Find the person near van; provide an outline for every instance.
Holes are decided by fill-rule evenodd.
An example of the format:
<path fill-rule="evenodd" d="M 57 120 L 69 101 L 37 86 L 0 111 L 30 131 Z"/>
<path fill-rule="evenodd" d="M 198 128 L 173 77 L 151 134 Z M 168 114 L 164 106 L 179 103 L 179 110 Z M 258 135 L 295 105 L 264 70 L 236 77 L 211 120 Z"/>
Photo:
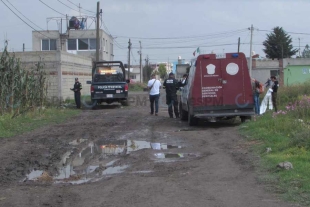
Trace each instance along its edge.
<path fill-rule="evenodd" d="M 277 111 L 277 93 L 279 85 L 279 83 L 276 78 L 275 76 L 271 76 L 271 81 L 273 82 L 272 89 L 272 94 L 271 92 L 273 106 L 275 110 L 276 113 Z"/>
<path fill-rule="evenodd" d="M 151 112 L 150 113 L 152 116 L 154 113 L 154 102 L 155 104 L 155 115 L 158 116 L 158 111 L 159 107 L 158 105 L 160 94 L 161 82 L 158 80 L 156 80 L 156 75 L 154 74 L 151 75 L 151 80 L 148 81 L 148 85 L 147 86 L 149 90 L 149 96 Z"/>
<path fill-rule="evenodd" d="M 165 80 L 163 84 L 166 90 L 166 103 L 168 106 L 168 111 L 170 118 L 173 118 L 173 110 L 176 117 L 177 118 L 179 118 L 178 103 L 177 95 L 177 91 L 179 88 L 179 84 L 177 80 L 175 78 L 173 73 L 170 73 L 168 79 Z"/>
<path fill-rule="evenodd" d="M 255 113 L 256 115 L 260 115 L 260 111 L 259 96 L 260 92 L 259 91 L 259 82 L 253 78 L 252 79 L 252 87 L 254 102 Z"/>
<path fill-rule="evenodd" d="M 186 82 L 187 77 L 188 79 L 188 74 L 184 74 L 182 78 L 179 82 L 179 87 L 181 87 L 185 86 Z"/>
<path fill-rule="evenodd" d="M 80 92 L 82 89 L 82 85 L 79 81 L 78 78 L 75 78 L 75 82 L 74 87 L 70 90 L 74 91 L 74 95 L 76 106 L 79 110 L 81 107 L 81 100 L 80 102 L 81 92 Z"/>
<path fill-rule="evenodd" d="M 260 108 L 260 114 L 262 114 L 266 112 L 266 111 L 268 107 L 271 111 L 273 109 L 272 98 L 271 99 L 272 88 L 271 90 L 272 83 L 271 79 L 268 78 L 265 84 L 264 85 L 266 90 L 267 88 L 267 92 L 264 97 L 261 103 Z"/>

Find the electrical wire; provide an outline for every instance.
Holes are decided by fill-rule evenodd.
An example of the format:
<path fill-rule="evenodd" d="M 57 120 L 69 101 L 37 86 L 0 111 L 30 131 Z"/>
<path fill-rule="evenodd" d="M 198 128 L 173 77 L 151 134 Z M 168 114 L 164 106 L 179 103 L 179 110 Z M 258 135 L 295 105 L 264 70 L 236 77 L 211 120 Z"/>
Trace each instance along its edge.
<path fill-rule="evenodd" d="M 131 49 L 131 54 L 134 60 L 134 62 L 137 62 L 133 53 Z"/>
<path fill-rule="evenodd" d="M 5 3 L 4 2 L 3 0 L 0 1 L 12 12 L 22 21 L 31 28 L 42 35 L 50 39 L 52 39 L 34 28 L 25 21 L 17 14 Z"/>
<path fill-rule="evenodd" d="M 116 35 L 116 37 L 130 38 L 133 39 L 148 39 L 152 40 L 157 39 L 187 39 L 201 37 L 213 36 L 217 36 L 221 34 L 225 34 L 233 32 L 241 31 L 245 31 L 249 29 L 241 29 L 239 30 L 229 31 L 218 33 L 209 34 L 193 36 L 170 37 L 152 37 L 148 38 L 142 37 L 136 37 L 120 36 Z"/>
<path fill-rule="evenodd" d="M 52 10 L 63 16 L 67 16 L 66 15 L 59 12 L 48 5 L 41 0 L 39 0 L 39 1 Z"/>
<path fill-rule="evenodd" d="M 69 8 L 74 11 L 78 12 L 82 14 L 86 14 L 84 13 L 83 13 L 74 9 L 71 7 L 67 5 L 59 0 L 57 0 L 58 2 Z"/>
<path fill-rule="evenodd" d="M 73 5 L 74 5 L 80 9 L 81 9 L 88 12 L 96 14 L 96 12 L 85 9 L 84 10 L 81 6 L 80 8 L 80 5 L 78 5 L 69 0 L 66 0 Z"/>
<path fill-rule="evenodd" d="M 39 26 L 32 21 L 24 15 L 11 3 L 7 0 L 8 3 L 18 12 L 25 18 L 29 21 L 34 25 L 41 29 L 41 30 L 45 30 Z"/>
<path fill-rule="evenodd" d="M 302 33 L 294 32 L 290 32 L 284 31 L 289 34 L 293 34 L 306 35 L 310 35 L 310 33 Z M 271 30 L 262 30 L 258 29 L 258 31 L 272 32 L 274 31 Z"/>

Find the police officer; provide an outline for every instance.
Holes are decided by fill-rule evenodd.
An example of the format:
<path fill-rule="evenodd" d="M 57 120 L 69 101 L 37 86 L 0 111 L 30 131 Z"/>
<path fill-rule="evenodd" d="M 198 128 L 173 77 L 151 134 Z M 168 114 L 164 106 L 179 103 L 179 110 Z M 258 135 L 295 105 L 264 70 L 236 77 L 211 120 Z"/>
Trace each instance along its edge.
<path fill-rule="evenodd" d="M 173 107 L 174 109 L 174 113 L 177 119 L 178 118 L 179 118 L 178 104 L 177 93 L 178 88 L 179 90 L 179 85 L 178 81 L 174 78 L 174 74 L 170 72 L 169 77 L 169 78 L 164 81 L 163 86 L 165 87 L 166 91 L 166 103 L 168 106 L 168 111 L 170 118 L 173 118 Z"/>
<path fill-rule="evenodd" d="M 78 78 L 75 78 L 75 81 L 74 88 L 70 90 L 74 91 L 74 95 L 77 108 L 80 109 L 81 107 L 80 96 L 81 98 L 81 92 L 80 92 L 82 88 L 82 84 L 79 82 Z"/>

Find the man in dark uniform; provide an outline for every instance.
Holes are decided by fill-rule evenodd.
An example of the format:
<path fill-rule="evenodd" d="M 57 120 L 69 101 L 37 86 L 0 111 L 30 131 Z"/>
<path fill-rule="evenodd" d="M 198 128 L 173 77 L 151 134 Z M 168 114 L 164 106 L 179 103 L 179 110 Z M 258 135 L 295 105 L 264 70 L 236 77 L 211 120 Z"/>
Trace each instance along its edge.
<path fill-rule="evenodd" d="M 178 81 L 174 78 L 174 74 L 170 72 L 169 77 L 169 78 L 164 81 L 163 86 L 165 87 L 166 91 L 166 103 L 168 106 L 168 111 L 170 118 L 173 118 L 173 107 L 174 109 L 174 113 L 177 119 L 178 118 L 179 118 L 178 104 L 177 93 L 178 88 L 179 90 L 179 85 Z"/>
<path fill-rule="evenodd" d="M 76 104 L 76 106 L 79 110 L 81 107 L 81 102 L 80 100 L 81 92 L 80 92 L 82 88 L 82 84 L 78 81 L 78 78 L 75 78 L 75 81 L 74 88 L 70 90 L 74 91 L 74 95 Z"/>
<path fill-rule="evenodd" d="M 277 93 L 279 85 L 279 83 L 276 78 L 275 76 L 271 76 L 271 81 L 273 82 L 272 89 L 272 94 L 271 92 L 272 100 L 273 107 L 275 111 L 276 113 L 277 111 Z"/>

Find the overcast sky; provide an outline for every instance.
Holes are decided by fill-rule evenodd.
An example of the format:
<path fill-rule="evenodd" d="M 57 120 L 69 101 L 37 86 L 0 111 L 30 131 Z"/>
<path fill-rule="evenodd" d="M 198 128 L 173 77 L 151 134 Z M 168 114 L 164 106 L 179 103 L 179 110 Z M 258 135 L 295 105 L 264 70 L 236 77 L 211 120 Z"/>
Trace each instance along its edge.
<path fill-rule="evenodd" d="M 262 44 L 266 37 L 266 33 L 274 27 L 281 26 L 292 36 L 294 48 L 299 48 L 299 41 L 302 51 L 306 44 L 310 44 L 310 27 L 309 16 L 310 0 L 100 0 L 100 6 L 103 11 L 103 21 L 108 31 L 115 39 L 114 50 L 115 60 L 121 60 L 126 63 L 128 51 L 128 41 L 130 37 L 133 45 L 132 55 L 132 64 L 139 64 L 139 57 L 138 53 L 139 41 L 142 41 L 142 49 L 143 59 L 148 55 L 151 62 L 159 62 L 176 61 L 179 56 L 187 60 L 193 59 L 193 52 L 199 47 L 201 52 L 208 53 L 237 52 L 238 37 L 242 38 L 240 51 L 249 56 L 250 50 L 250 27 L 252 23 L 254 27 L 253 42 L 253 51 L 263 57 L 265 56 Z M 0 49 L 3 48 L 5 36 L 9 41 L 9 51 L 21 51 L 23 43 L 25 43 L 27 52 L 32 50 L 32 38 L 31 33 L 33 29 L 24 23 L 3 4 L 5 3 L 18 15 L 36 30 L 47 29 L 47 17 L 61 17 L 61 14 L 78 15 L 78 7 L 73 4 L 81 4 L 83 14 L 95 16 L 91 11 L 96 11 L 97 0 L 40 0 L 60 13 L 52 10 L 38 0 L 0 0 L 0 38 L 1 42 Z M 56 20 L 51 20 L 48 24 L 49 30 L 58 29 Z M 89 18 L 88 25 L 94 28 L 95 24 Z M 35 25 L 25 18 L 26 17 L 31 20 Z M 295 33 L 309 33 L 307 34 L 293 34 Z M 15 10 L 14 7 L 20 11 Z"/>

